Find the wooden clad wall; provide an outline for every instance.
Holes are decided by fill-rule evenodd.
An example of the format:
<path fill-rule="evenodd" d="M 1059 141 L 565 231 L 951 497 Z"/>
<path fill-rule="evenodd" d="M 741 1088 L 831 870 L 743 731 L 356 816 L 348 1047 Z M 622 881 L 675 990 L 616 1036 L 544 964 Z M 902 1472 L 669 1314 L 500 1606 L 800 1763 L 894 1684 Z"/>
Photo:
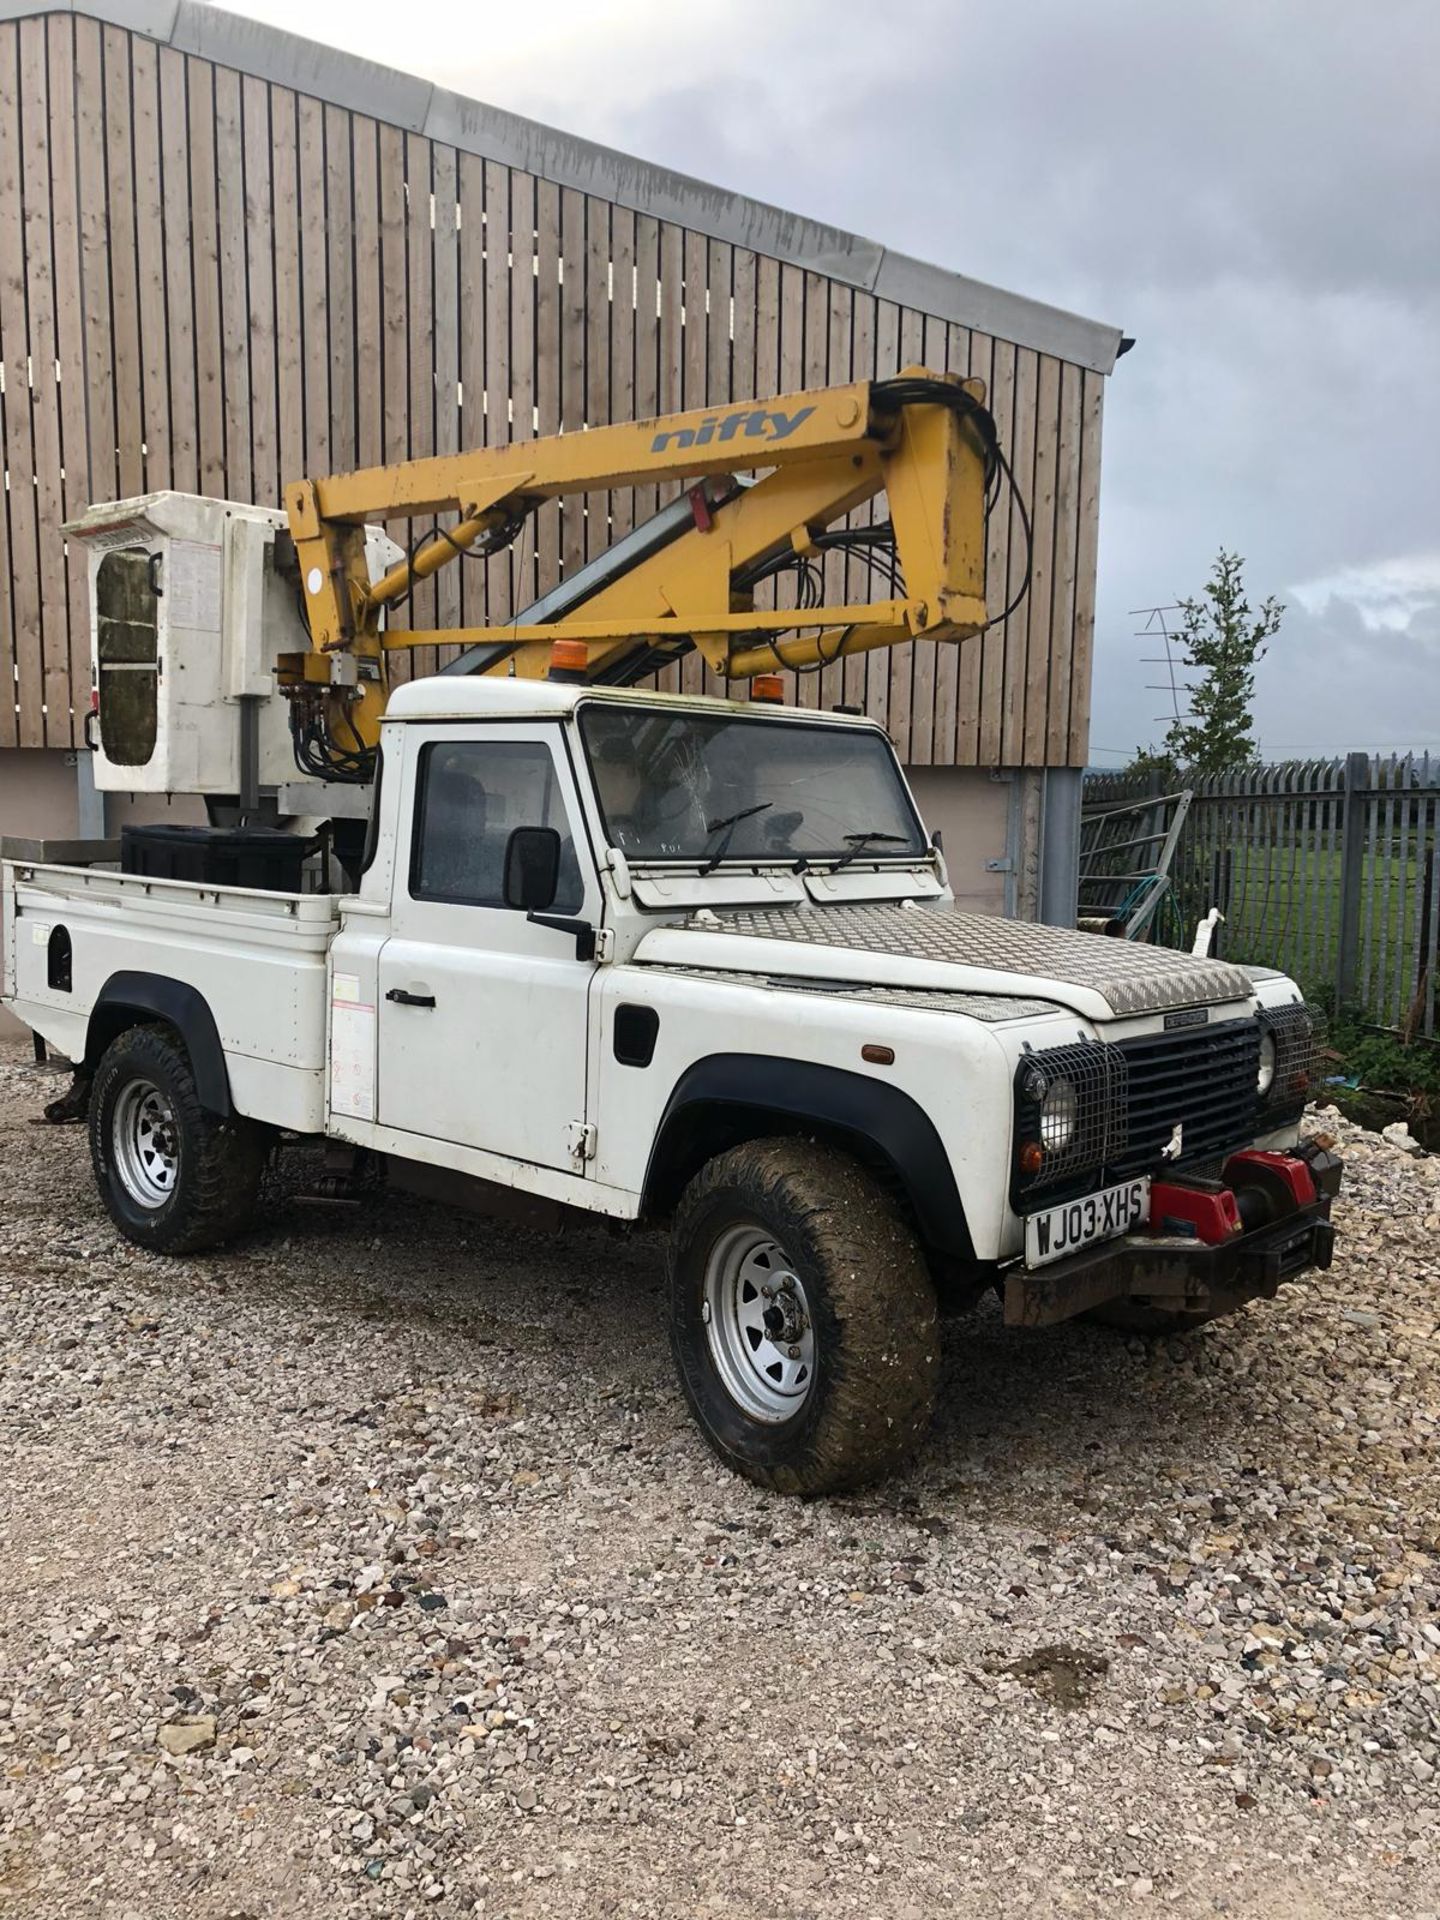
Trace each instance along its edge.
<path fill-rule="evenodd" d="M 0 25 L 0 417 L 6 485 L 0 549 L 0 747 L 76 745 L 90 691 L 83 568 L 58 528 L 87 502 L 169 487 L 276 505 L 287 479 L 894 371 L 911 361 L 983 377 L 1034 522 L 1032 591 L 1013 618 L 964 646 L 873 652 L 798 681 L 802 703 L 862 702 L 889 725 L 903 758 L 915 765 L 1082 765 L 1087 755 L 1102 375 L 343 109 L 68 12 Z M 655 489 L 548 504 L 507 557 L 456 565 L 416 591 L 415 626 L 500 621 L 656 507 Z M 992 608 L 1004 607 L 1024 564 L 1018 517 L 1004 498 L 989 531 Z M 693 659 L 674 672 L 698 688 L 704 671 Z"/>

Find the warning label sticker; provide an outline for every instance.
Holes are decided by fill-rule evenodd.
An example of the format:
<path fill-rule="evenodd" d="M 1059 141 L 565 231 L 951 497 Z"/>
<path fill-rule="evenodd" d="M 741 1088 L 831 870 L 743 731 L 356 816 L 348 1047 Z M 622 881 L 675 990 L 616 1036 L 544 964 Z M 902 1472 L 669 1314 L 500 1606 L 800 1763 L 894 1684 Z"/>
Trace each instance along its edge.
<path fill-rule="evenodd" d="M 220 546 L 175 540 L 171 544 L 167 567 L 162 570 L 162 589 L 168 600 L 168 615 L 170 627 L 218 633 L 221 625 L 222 586 L 222 554 Z"/>

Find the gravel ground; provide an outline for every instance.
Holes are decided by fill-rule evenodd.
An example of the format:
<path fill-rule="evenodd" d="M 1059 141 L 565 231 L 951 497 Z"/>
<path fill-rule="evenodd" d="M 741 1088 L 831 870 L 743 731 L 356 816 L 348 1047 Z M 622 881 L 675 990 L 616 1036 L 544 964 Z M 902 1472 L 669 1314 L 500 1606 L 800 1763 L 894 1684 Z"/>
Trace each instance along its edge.
<path fill-rule="evenodd" d="M 1139 1912 L 1432 1917 L 1440 1908 L 1440 1274 L 1440 1169 L 1337 1123 L 1351 1164 L 1335 1270 L 1184 1342 L 1143 1342 L 1077 1326 L 1022 1336 L 988 1310 L 949 1327 L 943 1410 L 913 1473 L 861 1497 L 804 1504 L 761 1494 L 719 1468 L 692 1432 L 672 1380 L 661 1308 L 662 1246 L 588 1230 L 549 1240 L 397 1201 L 365 1211 L 293 1206 L 233 1253 L 172 1262 L 139 1254 L 113 1233 L 92 1191 L 82 1132 L 32 1124 L 55 1082 L 9 1051 L 0 1067 L 0 1340 L 6 1473 L 0 1491 L 0 1913 L 126 1916 L 676 1915 L 815 1916 Z"/>

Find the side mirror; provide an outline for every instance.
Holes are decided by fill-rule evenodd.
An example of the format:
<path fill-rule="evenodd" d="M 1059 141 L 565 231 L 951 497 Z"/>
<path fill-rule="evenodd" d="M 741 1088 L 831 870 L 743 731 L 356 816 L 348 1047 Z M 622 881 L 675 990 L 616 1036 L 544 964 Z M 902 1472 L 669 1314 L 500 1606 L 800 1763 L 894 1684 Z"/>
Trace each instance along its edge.
<path fill-rule="evenodd" d="M 554 827 L 519 827 L 512 830 L 506 845 L 503 888 L 505 905 L 529 913 L 545 912 L 553 905 L 558 889 L 562 845 L 560 833 Z"/>

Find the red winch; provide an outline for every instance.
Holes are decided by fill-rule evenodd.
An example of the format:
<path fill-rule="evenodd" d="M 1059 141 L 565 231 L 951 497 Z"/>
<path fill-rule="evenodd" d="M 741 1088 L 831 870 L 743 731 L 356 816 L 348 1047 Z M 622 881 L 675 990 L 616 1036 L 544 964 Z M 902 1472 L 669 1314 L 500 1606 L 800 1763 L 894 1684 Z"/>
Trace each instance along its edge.
<path fill-rule="evenodd" d="M 1225 1162 L 1221 1180 L 1188 1179 L 1154 1180 L 1151 1191 L 1150 1228 L 1152 1234 L 1177 1234 L 1193 1238 L 1206 1245 L 1218 1245 L 1316 1202 L 1317 1190 L 1309 1163 L 1295 1153 L 1248 1150 L 1234 1154 Z"/>

